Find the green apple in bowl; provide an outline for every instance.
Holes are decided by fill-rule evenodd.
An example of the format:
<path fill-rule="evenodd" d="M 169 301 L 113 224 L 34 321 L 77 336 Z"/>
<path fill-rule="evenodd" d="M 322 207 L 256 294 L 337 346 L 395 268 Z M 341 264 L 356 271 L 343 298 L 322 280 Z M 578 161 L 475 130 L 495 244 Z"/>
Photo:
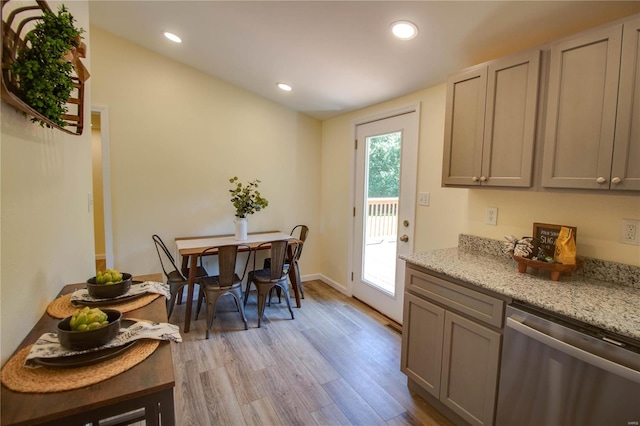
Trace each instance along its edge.
<path fill-rule="evenodd" d="M 112 309 L 108 309 L 100 310 L 96 308 L 85 308 L 79 310 L 71 316 L 67 317 L 59 322 L 57 328 L 57 335 L 61 346 L 74 350 L 82 350 L 101 346 L 112 340 L 118 333 L 120 329 L 122 315 L 120 311 Z M 88 321 L 94 321 L 89 324 Z"/>
<path fill-rule="evenodd" d="M 86 285 L 87 290 L 90 296 L 97 299 L 108 299 L 120 296 L 128 292 L 132 283 L 131 274 L 126 273 L 122 273 L 116 270 L 107 270 L 103 272 L 98 272 L 95 277 L 88 279 Z"/>

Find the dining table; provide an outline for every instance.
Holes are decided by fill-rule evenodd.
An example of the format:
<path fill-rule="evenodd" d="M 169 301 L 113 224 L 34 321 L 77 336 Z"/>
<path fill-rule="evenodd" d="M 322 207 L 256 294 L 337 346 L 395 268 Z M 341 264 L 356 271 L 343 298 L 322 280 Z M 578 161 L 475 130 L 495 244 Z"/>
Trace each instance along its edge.
<path fill-rule="evenodd" d="M 237 240 L 233 234 L 206 236 L 178 237 L 175 240 L 177 251 L 182 260 L 182 270 L 189 269 L 188 277 L 187 294 L 185 311 L 184 332 L 188 333 L 190 329 L 190 322 L 192 314 L 192 310 L 194 290 L 196 280 L 198 259 L 206 248 L 226 245 L 241 244 L 249 246 L 249 249 L 241 247 L 239 251 L 250 251 L 249 255 L 257 249 L 266 250 L 270 248 L 269 244 L 264 244 L 272 241 L 281 240 L 290 240 L 288 254 L 289 262 L 293 261 L 293 247 L 297 244 L 301 244 L 301 241 L 293 237 L 289 234 L 278 231 L 269 231 L 265 232 L 249 233 L 246 240 Z M 289 278 L 291 282 L 294 293 L 297 308 L 301 307 L 301 300 L 299 286 L 295 269 L 291 267 L 288 271 Z M 207 255 L 216 255 L 217 251 L 209 251 Z"/>
<path fill-rule="evenodd" d="M 173 393 L 175 384 L 171 346 L 169 341 L 160 341 L 151 354 L 125 371 L 84 387 L 69 387 L 69 390 L 44 392 L 34 391 L 29 392 L 12 390 L 3 383 L 0 391 L 1 421 L 2 426 L 17 425 L 102 425 L 128 422 L 144 420 L 146 425 L 175 425 L 175 417 Z M 122 317 L 155 322 L 167 323 L 166 298 L 159 295 L 146 305 L 128 312 Z M 3 369 L 7 368 L 13 358 L 37 341 L 45 333 L 54 332 L 59 319 L 45 312 L 16 350 Z M 100 363 L 74 368 L 45 368 L 42 380 L 61 381 L 60 376 L 72 382 L 74 375 L 100 375 L 102 367 Z M 65 285 L 52 303 L 84 287 L 85 283 Z M 132 277 L 137 281 L 161 281 L 161 274 Z M 133 345 L 128 351 L 133 353 L 138 345 Z M 125 363 L 117 358 L 112 359 L 118 363 Z M 123 353 L 122 358 L 130 355 Z"/>

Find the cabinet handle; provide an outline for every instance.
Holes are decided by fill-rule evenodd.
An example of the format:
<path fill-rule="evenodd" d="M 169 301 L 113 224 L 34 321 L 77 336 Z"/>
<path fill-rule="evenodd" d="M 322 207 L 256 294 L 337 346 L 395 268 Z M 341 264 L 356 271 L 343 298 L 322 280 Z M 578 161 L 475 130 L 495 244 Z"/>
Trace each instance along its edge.
<path fill-rule="evenodd" d="M 408 235 L 404 234 L 406 235 L 402 235 L 399 239 L 400 239 L 400 241 L 404 242 L 408 242 L 409 240 L 409 239 Z"/>
<path fill-rule="evenodd" d="M 606 179 L 603 177 L 598 177 L 596 180 L 597 183 L 600 184 L 606 183 Z"/>
<path fill-rule="evenodd" d="M 472 180 L 473 182 L 477 182 L 479 180 L 478 177 L 474 176 L 473 175 Z"/>
<path fill-rule="evenodd" d="M 486 182 L 487 180 L 488 179 L 484 176 L 481 176 L 480 179 L 481 182 Z"/>
<path fill-rule="evenodd" d="M 613 179 L 612 177 L 611 183 L 616 184 L 618 184 L 623 180 L 618 177 L 614 177 Z"/>

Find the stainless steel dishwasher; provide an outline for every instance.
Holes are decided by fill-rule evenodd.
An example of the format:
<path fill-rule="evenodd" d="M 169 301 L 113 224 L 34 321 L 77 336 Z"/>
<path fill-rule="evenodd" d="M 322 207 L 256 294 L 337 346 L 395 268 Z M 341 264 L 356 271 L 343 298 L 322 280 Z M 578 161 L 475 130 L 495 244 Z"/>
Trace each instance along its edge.
<path fill-rule="evenodd" d="M 640 421 L 640 345 L 636 341 L 607 333 L 600 329 L 525 305 L 514 304 L 507 307 L 499 385 L 496 425 L 510 425 L 562 426 L 569 425 L 638 425 Z"/>

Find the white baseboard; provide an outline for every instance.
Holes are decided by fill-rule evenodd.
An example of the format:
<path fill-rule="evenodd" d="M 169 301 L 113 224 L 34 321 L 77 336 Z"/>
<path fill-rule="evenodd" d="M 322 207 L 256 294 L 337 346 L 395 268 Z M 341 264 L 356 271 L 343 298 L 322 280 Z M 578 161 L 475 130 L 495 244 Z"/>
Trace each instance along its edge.
<path fill-rule="evenodd" d="M 348 288 L 333 280 L 327 277 L 322 274 L 311 274 L 309 275 L 305 275 L 301 277 L 302 282 L 313 280 L 319 280 L 327 284 L 350 298 L 351 294 Z"/>

